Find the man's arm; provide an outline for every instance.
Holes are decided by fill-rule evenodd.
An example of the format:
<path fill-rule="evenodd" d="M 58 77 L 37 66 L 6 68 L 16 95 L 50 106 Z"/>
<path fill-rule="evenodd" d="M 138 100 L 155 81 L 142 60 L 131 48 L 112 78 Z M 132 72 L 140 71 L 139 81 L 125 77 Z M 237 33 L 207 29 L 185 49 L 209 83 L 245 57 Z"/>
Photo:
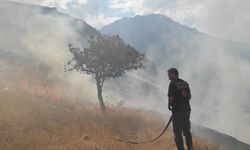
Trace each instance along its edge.
<path fill-rule="evenodd" d="M 171 112 L 172 109 L 173 103 L 174 102 L 175 88 L 173 84 L 174 83 L 170 83 L 169 85 L 168 94 L 168 108 Z"/>
<path fill-rule="evenodd" d="M 169 96 L 168 101 L 168 108 L 171 112 L 172 110 L 172 106 L 174 101 L 174 97 L 173 96 Z"/>
<path fill-rule="evenodd" d="M 189 100 L 190 100 L 192 96 L 191 95 L 191 91 L 188 83 L 188 90 Z"/>

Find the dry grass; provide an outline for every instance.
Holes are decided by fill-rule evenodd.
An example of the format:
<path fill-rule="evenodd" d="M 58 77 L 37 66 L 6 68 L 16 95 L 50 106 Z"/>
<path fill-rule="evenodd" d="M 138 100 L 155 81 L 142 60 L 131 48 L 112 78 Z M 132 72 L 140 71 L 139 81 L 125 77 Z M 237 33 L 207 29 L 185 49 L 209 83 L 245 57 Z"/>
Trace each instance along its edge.
<path fill-rule="evenodd" d="M 141 145 L 132 145 L 119 142 L 111 139 L 114 138 L 123 138 L 133 140 L 144 140 L 151 139 L 161 132 L 165 125 L 160 118 L 153 114 L 139 110 L 121 109 L 120 111 L 110 112 L 105 116 L 103 115 L 92 107 L 92 109 L 80 106 L 68 107 L 66 102 L 54 102 L 49 100 L 37 98 L 23 92 L 17 92 L 13 93 L 5 92 L 0 92 L 0 150 L 156 150 L 174 150 L 175 146 L 171 129 L 169 129 L 167 134 L 162 137 L 157 141 L 153 143 Z M 196 150 L 215 150 L 215 147 L 195 137 L 194 140 L 194 145 Z"/>

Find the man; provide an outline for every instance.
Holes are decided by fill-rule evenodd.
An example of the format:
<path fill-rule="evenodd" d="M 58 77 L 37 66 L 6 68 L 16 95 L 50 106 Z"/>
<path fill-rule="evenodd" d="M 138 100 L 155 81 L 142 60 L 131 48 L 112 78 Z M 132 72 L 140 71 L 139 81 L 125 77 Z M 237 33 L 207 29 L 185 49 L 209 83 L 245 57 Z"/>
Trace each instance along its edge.
<path fill-rule="evenodd" d="M 168 96 L 168 107 L 171 112 L 172 110 L 173 118 L 173 129 L 175 137 L 175 142 L 178 150 L 184 150 L 184 146 L 182 136 L 182 132 L 186 138 L 186 143 L 188 150 L 193 150 L 192 135 L 190 131 L 191 124 L 190 123 L 190 114 L 191 110 L 189 102 L 191 98 L 191 94 L 189 86 L 187 82 L 179 78 L 178 70 L 176 68 L 172 68 L 168 70 L 168 76 L 171 81 L 169 85 Z"/>

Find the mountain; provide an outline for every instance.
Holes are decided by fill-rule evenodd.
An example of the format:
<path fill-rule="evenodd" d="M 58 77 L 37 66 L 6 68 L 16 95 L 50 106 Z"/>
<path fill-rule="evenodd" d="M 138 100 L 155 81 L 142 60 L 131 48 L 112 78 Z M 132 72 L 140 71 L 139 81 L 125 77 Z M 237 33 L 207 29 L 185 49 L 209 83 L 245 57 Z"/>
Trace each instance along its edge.
<path fill-rule="evenodd" d="M 155 43 L 155 42 L 159 43 L 164 42 L 171 42 L 169 41 L 163 41 L 163 39 L 167 38 L 168 40 L 184 42 L 191 36 L 197 35 L 198 33 L 201 37 L 202 35 L 196 30 L 180 24 L 167 17 L 161 15 L 153 14 L 149 14 L 151 15 L 141 16 L 137 16 L 130 18 L 123 18 L 103 27 L 101 30 L 102 33 L 109 34 L 119 34 L 121 37 L 132 45 L 136 46 L 141 52 L 147 52 L 147 48 L 150 43 Z M 166 45 L 161 44 L 162 48 Z"/>
<path fill-rule="evenodd" d="M 250 89 L 250 83 L 248 79 L 250 72 L 250 44 L 232 41 L 219 38 L 200 32 L 197 30 L 181 24 L 165 16 L 157 14 L 149 14 L 151 15 L 138 16 L 127 18 L 123 18 L 105 26 L 100 31 L 104 34 L 112 35 L 117 34 L 126 42 L 145 54 L 148 59 L 156 64 L 156 68 L 158 71 L 158 75 L 154 77 L 156 84 L 159 89 L 167 91 L 167 85 L 168 81 L 166 73 L 167 69 L 173 66 L 179 68 L 181 77 L 188 81 L 190 85 L 192 93 L 191 105 L 192 107 L 192 120 L 197 123 L 209 128 L 211 128 L 230 135 L 247 143 L 250 143 L 250 138 L 248 134 L 250 132 L 249 123 L 250 122 L 249 113 L 250 106 L 249 99 L 250 95 L 247 89 Z M 162 110 L 159 102 L 156 110 Z M 151 102 L 154 103 L 153 99 Z"/>
<path fill-rule="evenodd" d="M 195 52 L 198 53 L 204 49 L 204 42 L 215 43 L 219 43 L 233 51 L 233 49 L 237 49 L 240 47 L 242 53 L 245 52 L 245 53 L 241 55 L 250 59 L 250 54 L 246 52 L 249 48 L 249 45 L 225 40 L 210 36 L 204 33 L 200 32 L 194 28 L 191 28 L 176 22 L 173 20 L 165 16 L 157 14 L 151 14 L 149 15 L 141 16 L 137 16 L 129 18 L 123 18 L 105 26 L 100 30 L 103 34 L 114 35 L 119 34 L 124 41 L 130 44 L 140 51 L 146 53 L 147 57 L 152 60 L 156 63 L 161 65 L 165 63 L 167 59 L 175 63 L 180 64 L 173 59 L 180 59 L 180 54 L 184 51 L 187 53 L 191 53 Z M 196 57 L 195 53 L 193 57 Z"/>

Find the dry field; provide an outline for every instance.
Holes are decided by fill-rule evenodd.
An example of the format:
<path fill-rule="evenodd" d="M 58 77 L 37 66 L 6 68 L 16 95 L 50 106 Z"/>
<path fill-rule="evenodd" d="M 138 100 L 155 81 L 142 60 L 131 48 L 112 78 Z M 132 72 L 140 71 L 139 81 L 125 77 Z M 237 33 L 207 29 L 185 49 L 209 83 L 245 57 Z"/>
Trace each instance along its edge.
<path fill-rule="evenodd" d="M 11 92 L 7 90 L 8 91 L 0 91 L 0 150 L 175 150 L 175 146 L 171 129 L 168 129 L 167 133 L 156 142 L 142 145 L 133 145 L 119 142 L 112 139 L 113 138 L 123 138 L 133 140 L 146 140 L 151 139 L 159 134 L 166 124 L 155 114 L 141 110 L 123 109 L 108 112 L 105 116 L 100 113 L 97 108 L 90 106 L 73 105 L 65 101 L 52 101 L 45 98 L 39 98 L 20 91 Z M 194 137 L 194 145 L 196 150 L 215 150 L 216 148 L 212 145 L 207 143 L 196 137 Z"/>

